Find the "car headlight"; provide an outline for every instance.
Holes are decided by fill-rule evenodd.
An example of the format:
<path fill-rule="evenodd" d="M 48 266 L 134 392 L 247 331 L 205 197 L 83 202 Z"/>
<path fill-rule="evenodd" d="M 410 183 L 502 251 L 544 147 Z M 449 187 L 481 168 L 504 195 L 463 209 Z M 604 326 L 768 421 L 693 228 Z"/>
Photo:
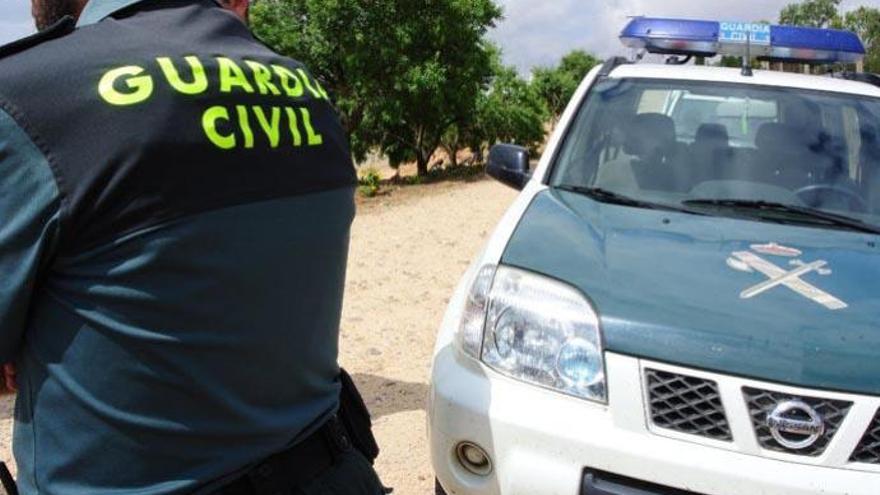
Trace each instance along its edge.
<path fill-rule="evenodd" d="M 473 282 L 465 304 L 459 331 L 457 335 L 457 343 L 462 352 L 476 359 L 480 358 L 484 330 L 488 305 L 489 294 L 497 268 L 495 265 L 485 265 L 478 273 Z"/>
<path fill-rule="evenodd" d="M 598 317 L 592 306 L 578 290 L 555 280 L 528 272 L 508 267 L 486 266 L 477 274 L 466 302 L 458 337 L 459 347 L 466 354 L 478 359 L 495 370 L 512 378 L 581 398 L 605 403 L 607 399 L 604 358 Z"/>

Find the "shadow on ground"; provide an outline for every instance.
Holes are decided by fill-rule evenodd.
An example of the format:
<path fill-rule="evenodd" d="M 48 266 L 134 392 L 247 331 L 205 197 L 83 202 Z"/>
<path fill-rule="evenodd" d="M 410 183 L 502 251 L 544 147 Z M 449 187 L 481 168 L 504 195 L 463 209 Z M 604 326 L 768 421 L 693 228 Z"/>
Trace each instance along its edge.
<path fill-rule="evenodd" d="M 374 375 L 364 374 L 354 374 L 353 378 L 365 400 L 374 420 L 385 416 L 403 412 L 424 410 L 427 398 L 428 384 L 397 381 Z"/>

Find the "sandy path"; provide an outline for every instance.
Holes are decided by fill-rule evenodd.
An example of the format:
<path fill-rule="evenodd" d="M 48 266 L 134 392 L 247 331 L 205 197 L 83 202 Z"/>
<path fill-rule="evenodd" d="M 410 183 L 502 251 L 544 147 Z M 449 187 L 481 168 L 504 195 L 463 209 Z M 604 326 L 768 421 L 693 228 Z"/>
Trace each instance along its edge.
<path fill-rule="evenodd" d="M 515 196 L 514 192 L 488 180 L 469 183 L 450 183 L 404 188 L 389 196 L 361 204 L 354 226 L 346 298 L 343 314 L 342 363 L 355 377 L 371 408 L 383 453 L 378 462 L 378 469 L 386 484 L 395 487 L 397 495 L 428 495 L 433 493 L 433 481 L 425 439 L 425 402 L 430 361 L 436 332 L 449 297 L 463 272 Z M 10 460 L 11 400 L 0 400 L 0 460 Z"/>
<path fill-rule="evenodd" d="M 514 192 L 489 180 L 466 184 L 445 184 L 405 190 L 405 197 L 394 196 L 387 206 L 374 203 L 362 208 L 354 227 L 348 290 L 343 315 L 342 363 L 354 373 L 371 407 L 383 453 L 377 467 L 384 481 L 402 495 L 433 494 L 433 479 L 425 440 L 426 422 L 424 407 L 431 356 L 436 333 L 448 300 L 463 273 L 515 196 Z"/>

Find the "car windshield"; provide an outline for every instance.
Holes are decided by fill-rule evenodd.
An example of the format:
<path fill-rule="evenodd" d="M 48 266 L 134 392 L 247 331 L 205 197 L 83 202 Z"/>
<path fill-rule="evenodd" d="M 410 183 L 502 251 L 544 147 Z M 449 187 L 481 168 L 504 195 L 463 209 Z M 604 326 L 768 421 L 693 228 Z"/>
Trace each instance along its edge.
<path fill-rule="evenodd" d="M 594 199 L 626 198 L 631 206 L 642 204 L 681 208 L 713 215 L 734 215 L 753 214 L 759 219 L 797 223 L 813 212 L 828 226 L 839 227 L 835 219 L 876 230 L 880 223 L 880 99 L 845 94 L 737 84 L 639 79 L 609 79 L 596 84 L 571 125 L 557 159 L 550 185 L 582 193 L 594 192 Z"/>

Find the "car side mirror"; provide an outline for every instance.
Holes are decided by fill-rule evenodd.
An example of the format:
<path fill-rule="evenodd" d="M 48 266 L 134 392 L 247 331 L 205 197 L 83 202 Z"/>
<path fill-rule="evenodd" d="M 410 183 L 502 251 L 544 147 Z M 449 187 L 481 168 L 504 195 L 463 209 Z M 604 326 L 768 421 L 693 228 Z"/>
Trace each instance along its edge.
<path fill-rule="evenodd" d="M 487 174 L 502 183 L 518 190 L 522 190 L 531 178 L 530 167 L 529 153 L 527 149 L 519 146 L 507 144 L 500 144 L 492 147 L 489 154 L 487 169 Z"/>

